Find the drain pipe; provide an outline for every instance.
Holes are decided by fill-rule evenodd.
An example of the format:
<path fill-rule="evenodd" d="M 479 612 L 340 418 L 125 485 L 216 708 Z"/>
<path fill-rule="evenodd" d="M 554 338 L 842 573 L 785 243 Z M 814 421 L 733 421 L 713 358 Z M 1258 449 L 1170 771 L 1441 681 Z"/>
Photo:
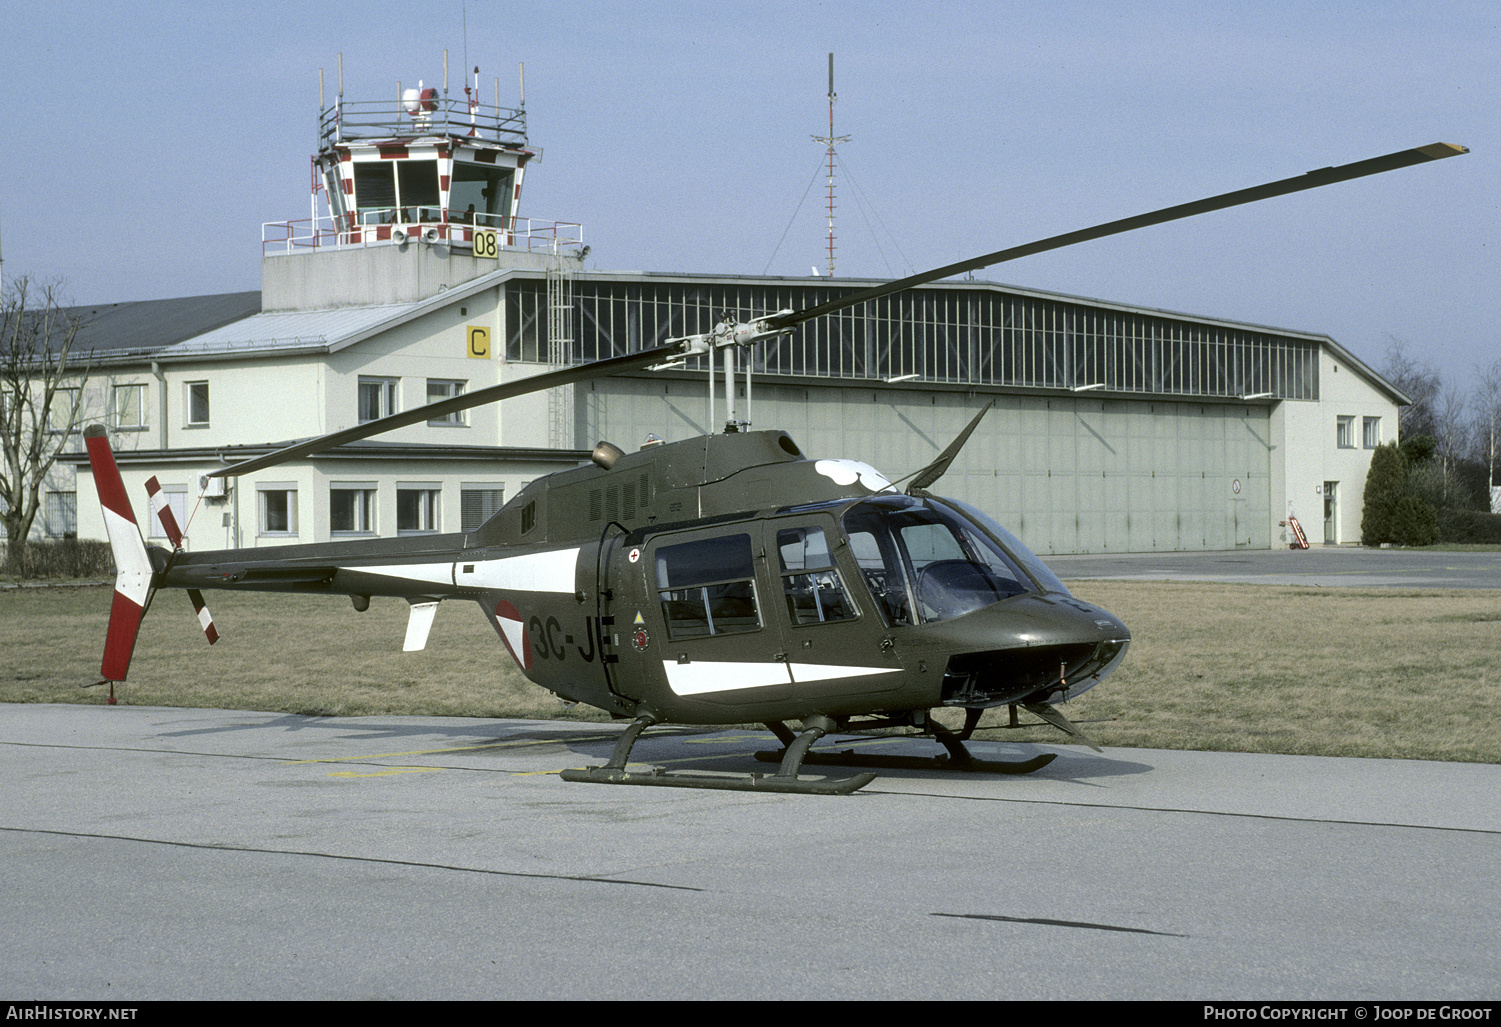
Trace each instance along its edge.
<path fill-rule="evenodd" d="M 164 450 L 168 449 L 167 426 L 168 402 L 166 377 L 157 361 L 152 361 L 150 365 L 152 374 L 156 377 L 158 384 L 159 449 Z"/>

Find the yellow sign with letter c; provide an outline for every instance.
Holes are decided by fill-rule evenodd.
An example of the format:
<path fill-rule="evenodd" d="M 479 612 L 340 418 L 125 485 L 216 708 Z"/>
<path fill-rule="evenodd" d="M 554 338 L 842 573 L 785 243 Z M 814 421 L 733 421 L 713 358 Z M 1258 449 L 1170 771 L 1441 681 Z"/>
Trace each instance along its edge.
<path fill-rule="evenodd" d="M 472 358 L 489 359 L 491 355 L 490 340 L 490 331 L 489 327 L 469 325 L 467 329 L 467 355 Z"/>

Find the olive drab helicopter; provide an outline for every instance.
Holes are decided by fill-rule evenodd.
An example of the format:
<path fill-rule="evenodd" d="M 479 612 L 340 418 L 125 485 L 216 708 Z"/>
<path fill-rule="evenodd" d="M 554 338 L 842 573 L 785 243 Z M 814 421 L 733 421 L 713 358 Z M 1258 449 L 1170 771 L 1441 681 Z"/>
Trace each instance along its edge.
<path fill-rule="evenodd" d="M 572 781 L 813 793 L 849 793 L 875 778 L 869 771 L 836 780 L 801 776 L 803 764 L 834 762 L 1025 773 L 1047 764 L 1054 754 L 1016 762 L 978 760 L 965 746 L 985 709 L 1017 705 L 1092 746 L 1056 706 L 1097 684 L 1121 664 L 1131 633 L 1115 615 L 1077 598 L 1011 533 L 972 506 L 928 494 L 985 414 L 980 410 L 965 431 L 901 489 L 863 462 L 809 456 L 782 430 L 738 431 L 732 413 L 725 433 L 650 444 L 631 454 L 601 441 L 588 464 L 537 479 L 473 532 L 245 550 L 189 552 L 154 480 L 147 486 L 173 550 L 145 546 L 102 426 L 84 432 L 118 572 L 101 674 L 110 683 L 124 680 L 142 614 L 157 589 L 186 589 L 211 642 L 217 637 L 201 593 L 212 588 L 347 596 L 362 611 L 374 595 L 404 598 L 411 606 L 405 649 L 422 649 L 439 602 L 465 599 L 479 604 L 521 672 L 540 687 L 629 721 L 606 765 L 563 772 Z M 802 311 L 785 310 L 638 352 L 540 374 L 388 416 L 223 468 L 216 476 L 240 475 L 463 409 L 622 371 L 669 365 L 719 351 L 732 355 L 806 321 L 928 282 L 1082 241 L 1464 153 L 1465 148 L 1439 143 L 1258 186 L 1022 245 L 848 294 Z M 776 773 L 740 775 L 630 770 L 627 760 L 643 729 L 662 722 L 704 725 L 762 722 L 782 741 Z M 809 747 L 826 733 L 879 728 L 914 729 L 939 741 L 947 752 L 931 759 L 813 754 Z M 931 713 L 944 707 L 965 710 L 964 728 L 951 731 Z"/>

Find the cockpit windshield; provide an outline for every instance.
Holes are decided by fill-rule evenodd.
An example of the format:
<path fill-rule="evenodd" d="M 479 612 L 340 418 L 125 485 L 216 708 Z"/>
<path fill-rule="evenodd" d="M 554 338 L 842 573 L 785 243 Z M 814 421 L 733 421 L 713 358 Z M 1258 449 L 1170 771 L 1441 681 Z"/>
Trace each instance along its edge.
<path fill-rule="evenodd" d="M 890 625 L 901 625 L 950 619 L 1025 592 L 1067 590 L 1018 540 L 987 519 L 968 508 L 940 501 L 902 496 L 882 496 L 858 503 L 843 514 L 843 525 L 862 576 Z M 1027 573 L 1035 563 L 1047 576 L 1039 581 Z M 1011 543 L 1018 549 L 1016 556 L 1006 550 Z"/>
<path fill-rule="evenodd" d="M 1072 595 L 1061 580 L 1019 538 L 979 509 L 960 501 L 946 498 L 942 502 L 956 509 L 984 529 L 1004 547 L 1031 575 L 1045 591 Z"/>

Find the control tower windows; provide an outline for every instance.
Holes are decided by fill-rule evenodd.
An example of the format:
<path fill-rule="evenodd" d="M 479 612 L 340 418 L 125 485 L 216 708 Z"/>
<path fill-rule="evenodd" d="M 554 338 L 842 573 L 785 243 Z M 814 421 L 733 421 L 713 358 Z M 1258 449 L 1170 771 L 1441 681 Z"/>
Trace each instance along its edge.
<path fill-rule="evenodd" d="M 394 167 L 389 162 L 359 162 L 354 165 L 355 204 L 360 224 L 377 224 L 391 221 L 396 207 L 396 200 Z"/>
<path fill-rule="evenodd" d="M 511 212 L 512 174 L 511 170 L 464 163 L 455 161 L 449 206 L 451 220 L 460 223 L 473 223 L 481 227 L 508 228 L 507 217 Z"/>
<path fill-rule="evenodd" d="M 355 202 L 359 223 L 366 224 L 411 223 L 440 220 L 442 207 L 436 160 L 404 160 L 400 161 L 361 161 L 354 164 Z"/>
<path fill-rule="evenodd" d="M 399 189 L 398 202 L 402 222 L 434 222 L 440 220 L 441 206 L 437 165 L 436 160 L 408 160 L 397 162 L 397 176 Z"/>

